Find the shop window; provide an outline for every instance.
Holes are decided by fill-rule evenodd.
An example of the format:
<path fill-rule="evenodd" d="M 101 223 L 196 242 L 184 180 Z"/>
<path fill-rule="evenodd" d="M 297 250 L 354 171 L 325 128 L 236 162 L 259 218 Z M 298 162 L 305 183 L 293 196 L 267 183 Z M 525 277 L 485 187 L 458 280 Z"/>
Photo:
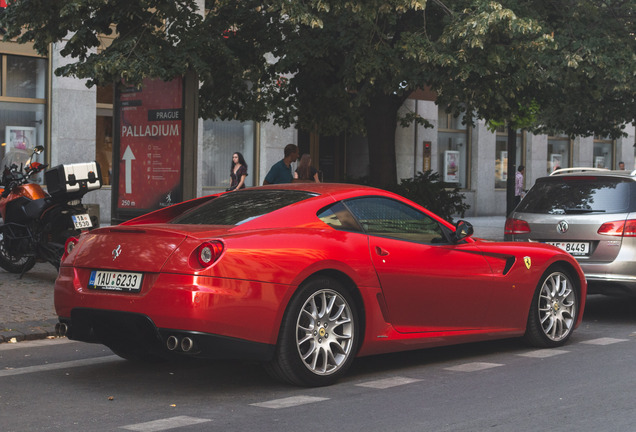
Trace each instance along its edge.
<path fill-rule="evenodd" d="M 256 124 L 252 122 L 204 120 L 203 127 L 202 162 L 202 184 L 204 188 L 208 188 L 225 190 L 230 184 L 230 172 L 233 153 L 238 152 L 242 154 L 248 166 L 248 175 L 245 181 L 247 187 L 254 186 L 255 176 L 255 130 Z"/>
<path fill-rule="evenodd" d="M 556 137 L 549 137 L 548 140 L 547 163 L 546 174 L 549 174 L 555 170 L 561 168 L 567 168 L 571 166 L 570 162 L 571 158 L 571 146 L 572 148 L 571 140 L 565 136 L 560 136 Z"/>
<path fill-rule="evenodd" d="M 465 124 L 462 124 L 463 117 L 454 117 L 450 114 L 446 113 L 443 108 L 439 108 L 438 113 L 438 150 L 439 170 L 442 180 L 452 186 L 465 189 L 469 187 L 469 177 L 470 137 L 469 130 Z"/>
<path fill-rule="evenodd" d="M 2 143 L 0 150 L 0 159 L 4 160 L 5 156 L 12 158 L 11 154 L 19 152 L 32 154 L 35 145 L 47 146 L 47 122 L 46 99 L 48 74 L 47 70 L 48 60 L 44 58 L 4 54 L 0 54 L 1 65 L 0 70 L 1 83 L 0 106 L 0 139 Z M 35 155 L 35 160 L 45 162 L 46 154 Z"/>
<path fill-rule="evenodd" d="M 619 163 L 614 161 L 614 157 L 615 141 L 607 137 L 603 137 L 595 136 L 593 144 L 593 167 L 600 168 L 606 168 L 611 169 Z"/>
<path fill-rule="evenodd" d="M 507 175 L 508 153 L 507 148 L 508 134 L 506 128 L 499 128 L 496 132 L 495 161 L 495 188 L 505 189 L 507 186 Z M 523 163 L 524 148 L 523 135 L 522 130 L 517 130 L 516 147 L 516 155 L 515 166 L 518 167 Z"/>
<path fill-rule="evenodd" d="M 113 85 L 97 87 L 97 107 L 96 130 L 96 160 L 100 165 L 102 175 L 103 185 L 112 185 L 112 179 L 113 131 L 113 102 L 114 98 Z"/>
<path fill-rule="evenodd" d="M 8 55 L 6 56 L 6 96 L 12 97 L 36 99 L 34 98 L 45 99 L 47 63 L 46 59 Z"/>

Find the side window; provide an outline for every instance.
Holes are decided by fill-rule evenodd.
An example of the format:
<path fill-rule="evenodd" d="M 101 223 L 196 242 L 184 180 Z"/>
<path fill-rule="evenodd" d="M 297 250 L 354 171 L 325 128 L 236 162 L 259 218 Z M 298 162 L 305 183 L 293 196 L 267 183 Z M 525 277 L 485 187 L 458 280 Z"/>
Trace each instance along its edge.
<path fill-rule="evenodd" d="M 439 223 L 424 213 L 398 201 L 381 197 L 369 197 L 350 200 L 345 203 L 368 234 L 395 238 L 422 243 L 446 243 L 446 238 Z"/>
<path fill-rule="evenodd" d="M 325 209 L 321 210 L 317 215 L 324 223 L 338 230 L 363 232 L 360 227 L 347 208 L 340 202 L 339 202 Z"/>

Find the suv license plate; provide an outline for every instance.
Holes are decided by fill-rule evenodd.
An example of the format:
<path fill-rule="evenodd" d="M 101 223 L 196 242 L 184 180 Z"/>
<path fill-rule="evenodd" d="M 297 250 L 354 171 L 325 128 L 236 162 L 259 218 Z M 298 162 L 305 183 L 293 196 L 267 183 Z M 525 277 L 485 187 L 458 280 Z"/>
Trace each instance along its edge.
<path fill-rule="evenodd" d="M 128 292 L 139 292 L 141 288 L 143 275 L 142 273 L 137 273 L 113 271 L 99 271 L 93 270 L 90 275 L 88 286 L 89 289 L 106 290 Z"/>
<path fill-rule="evenodd" d="M 548 244 L 558 247 L 574 256 L 583 256 L 589 254 L 590 246 L 590 242 L 545 242 Z"/>
<path fill-rule="evenodd" d="M 77 229 L 89 228 L 92 227 L 91 219 L 90 218 L 88 214 L 80 214 L 76 215 L 72 215 L 72 219 L 75 227 Z"/>

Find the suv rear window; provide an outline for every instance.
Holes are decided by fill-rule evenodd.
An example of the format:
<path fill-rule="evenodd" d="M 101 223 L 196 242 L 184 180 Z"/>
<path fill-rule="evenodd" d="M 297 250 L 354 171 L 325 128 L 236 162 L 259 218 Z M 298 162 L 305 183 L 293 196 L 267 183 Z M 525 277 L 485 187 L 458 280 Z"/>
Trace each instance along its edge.
<path fill-rule="evenodd" d="M 194 208 L 169 222 L 173 224 L 198 224 L 221 225 L 239 225 L 271 212 L 312 197 L 318 194 L 303 191 L 287 190 L 246 191 L 228 193 Z"/>
<path fill-rule="evenodd" d="M 631 207 L 636 203 L 633 197 L 635 183 L 631 180 L 591 176 L 589 177 L 548 177 L 539 179 L 515 210 L 517 212 L 548 214 L 575 214 L 598 213 L 622 213 L 631 211 Z"/>

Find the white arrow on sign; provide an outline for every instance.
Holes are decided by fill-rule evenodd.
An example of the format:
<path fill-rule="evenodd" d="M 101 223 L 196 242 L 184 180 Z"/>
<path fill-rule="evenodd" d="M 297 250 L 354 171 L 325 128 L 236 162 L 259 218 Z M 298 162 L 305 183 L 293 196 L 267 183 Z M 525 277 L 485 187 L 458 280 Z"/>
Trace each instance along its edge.
<path fill-rule="evenodd" d="M 135 160 L 135 157 L 129 145 L 126 149 L 122 158 L 125 162 L 125 193 L 129 194 L 132 193 L 132 186 L 131 182 L 132 174 L 132 160 Z"/>

